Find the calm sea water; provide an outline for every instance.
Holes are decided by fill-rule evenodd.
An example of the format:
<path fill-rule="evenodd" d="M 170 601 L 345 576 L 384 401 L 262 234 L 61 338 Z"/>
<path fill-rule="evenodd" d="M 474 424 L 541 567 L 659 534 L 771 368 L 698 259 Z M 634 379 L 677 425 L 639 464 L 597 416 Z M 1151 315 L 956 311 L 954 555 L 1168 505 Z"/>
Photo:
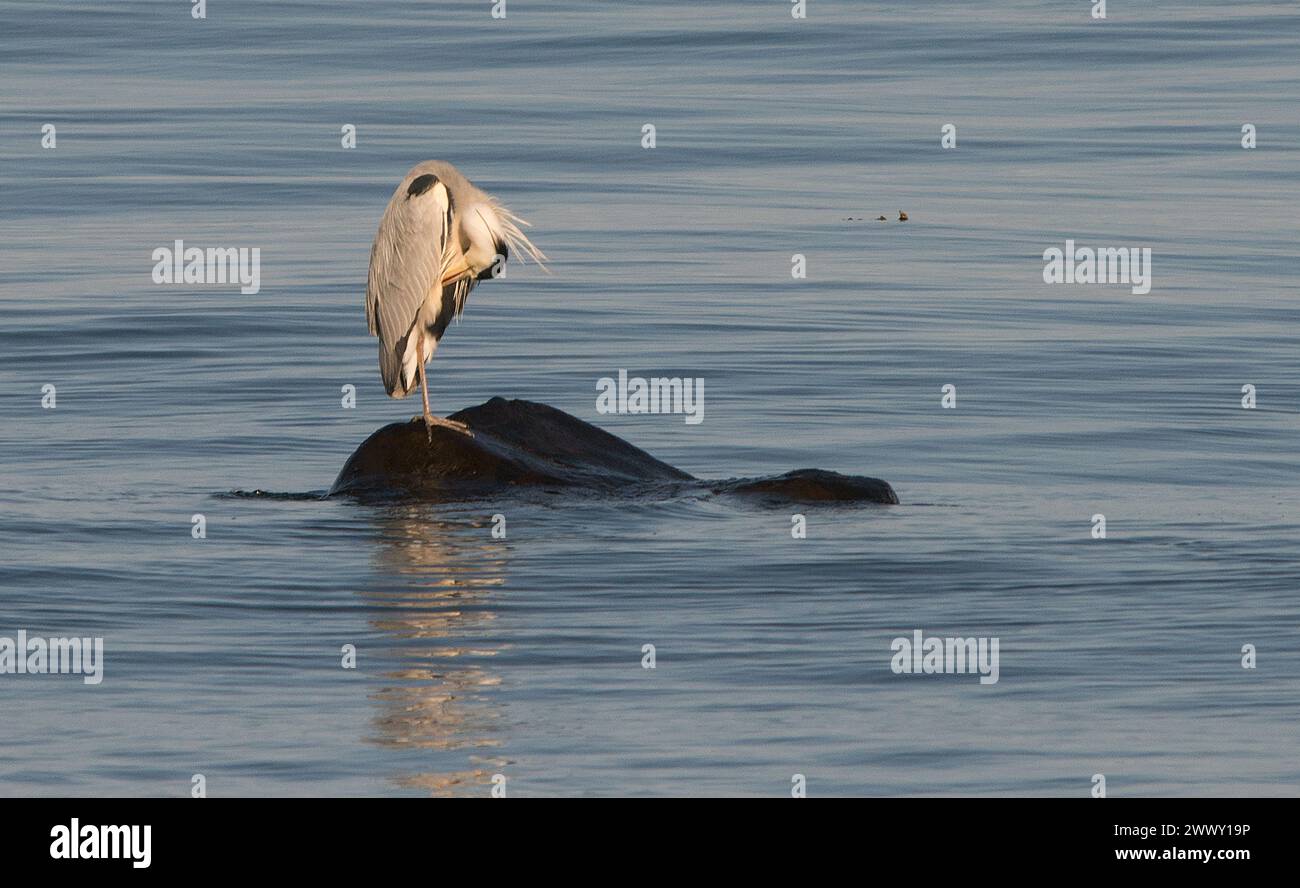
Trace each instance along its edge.
<path fill-rule="evenodd" d="M 0 632 L 104 637 L 104 683 L 89 687 L 73 676 L 0 676 L 0 795 L 184 795 L 203 773 L 209 795 L 487 794 L 499 772 L 513 795 L 788 794 L 796 772 L 812 794 L 1088 794 L 1100 772 L 1110 795 L 1297 794 L 1300 703 L 1297 198 L 1300 194 L 1300 11 L 1294 3 L 1121 2 L 1093 22 L 1089 2 L 812 2 L 802 22 L 781 2 L 510 2 L 503 21 L 483 2 L 209 2 L 203 22 L 182 1 L 0 6 Z M 419 159 L 447 158 L 529 220 L 555 274 L 520 266 L 476 291 L 430 367 L 435 409 L 445 413 L 500 395 L 540 400 L 588 419 L 702 478 L 756 475 L 812 466 L 885 477 L 900 493 L 901 507 L 807 508 L 807 540 L 791 538 L 791 511 L 710 500 L 487 502 L 438 507 L 231 496 L 233 490 L 323 493 L 352 449 L 374 429 L 417 410 L 384 396 L 362 306 L 370 240 L 394 184 Z M 190 245 L 260 247 L 262 291 L 153 285 L 151 252 L 180 238 Z M 1000 638 L 1000 680 L 893 674 L 890 641 L 914 631 Z M 706 417 L 596 415 L 596 380 L 618 372 L 704 377 Z M 1069 237 L 1081 245 L 1151 247 L 1154 287 L 1044 285 L 1042 252 Z M 807 256 L 807 279 L 791 279 L 792 254 Z M 1106 515 L 1107 539 L 1091 539 L 1093 514 Z M 206 515 L 207 539 L 191 538 L 192 515 Z M 957 148 L 939 147 L 945 123 L 957 126 Z M 1244 644 L 1257 646 L 1258 668 L 1241 668 Z M 1245 123 L 1257 127 L 1258 148 L 1240 147 Z M 945 384 L 957 386 L 957 409 L 940 407 Z M 40 147 L 45 123 L 56 125 L 57 148 Z M 492 538 L 495 513 L 507 516 L 507 539 Z"/>

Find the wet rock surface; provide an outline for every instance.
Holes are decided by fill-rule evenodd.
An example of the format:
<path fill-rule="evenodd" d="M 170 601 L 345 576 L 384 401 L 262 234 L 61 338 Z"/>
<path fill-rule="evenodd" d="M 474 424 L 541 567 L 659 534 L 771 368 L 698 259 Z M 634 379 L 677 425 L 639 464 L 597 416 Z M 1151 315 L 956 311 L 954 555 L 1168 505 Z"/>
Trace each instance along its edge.
<path fill-rule="evenodd" d="M 386 425 L 367 438 L 347 460 L 328 494 L 383 499 L 414 499 L 443 502 L 499 496 L 512 491 L 566 491 L 628 496 L 711 493 L 780 502 L 899 502 L 890 485 L 878 479 L 807 468 L 768 478 L 709 481 L 697 479 L 596 426 L 542 403 L 496 397 L 483 404 L 456 412 L 450 418 L 470 426 L 472 437 L 446 427 L 433 427 L 431 441 L 422 420 Z"/>

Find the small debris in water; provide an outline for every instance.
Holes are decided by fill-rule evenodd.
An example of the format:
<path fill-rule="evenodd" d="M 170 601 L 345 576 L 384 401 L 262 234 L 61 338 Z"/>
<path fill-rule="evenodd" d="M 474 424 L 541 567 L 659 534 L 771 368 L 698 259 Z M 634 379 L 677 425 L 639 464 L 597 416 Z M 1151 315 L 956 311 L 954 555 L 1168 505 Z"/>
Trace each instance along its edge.
<path fill-rule="evenodd" d="M 847 217 L 844 217 L 843 221 L 866 221 L 865 217 L 856 217 L 851 216 Z M 908 221 L 908 216 L 906 212 L 900 211 L 898 221 Z M 884 222 L 888 221 L 887 216 L 881 215 L 876 217 L 876 221 Z"/>

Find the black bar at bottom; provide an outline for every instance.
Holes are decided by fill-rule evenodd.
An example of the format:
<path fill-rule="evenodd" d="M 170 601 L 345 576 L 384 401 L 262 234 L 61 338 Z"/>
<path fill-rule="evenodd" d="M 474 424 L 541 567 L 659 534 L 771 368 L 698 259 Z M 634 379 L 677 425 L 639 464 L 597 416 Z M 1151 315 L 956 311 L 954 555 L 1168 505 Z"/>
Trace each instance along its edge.
<path fill-rule="evenodd" d="M 660 874 L 678 858 L 717 865 L 757 865 L 772 858 L 812 863 L 830 853 L 851 861 L 858 872 L 895 868 L 997 865 L 1000 872 L 1040 871 L 1046 857 L 1064 872 L 1098 869 L 1178 870 L 1209 866 L 1219 875 L 1256 863 L 1286 864 L 1291 854 L 1282 848 L 1296 810 L 1294 800 L 1030 800 L 905 799 L 841 800 L 831 807 L 814 800 L 784 800 L 763 805 L 720 802 L 619 804 L 617 813 L 592 801 L 559 814 L 526 800 L 483 800 L 471 806 L 417 799 L 337 799 L 67 800 L 8 800 L 0 809 L 0 858 L 9 864 L 78 876 L 107 873 L 134 878 L 160 874 L 216 876 L 254 874 L 282 864 L 299 876 L 378 875 L 394 867 L 468 856 L 487 866 L 509 866 L 512 848 L 547 847 L 550 866 L 582 870 L 592 854 L 648 863 Z"/>

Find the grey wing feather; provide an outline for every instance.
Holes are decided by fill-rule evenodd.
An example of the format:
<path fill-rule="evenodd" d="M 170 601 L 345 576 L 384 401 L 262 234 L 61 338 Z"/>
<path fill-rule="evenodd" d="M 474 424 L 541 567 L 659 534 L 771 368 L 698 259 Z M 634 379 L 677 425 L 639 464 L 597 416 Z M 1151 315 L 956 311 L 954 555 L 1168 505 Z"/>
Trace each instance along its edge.
<path fill-rule="evenodd" d="M 402 378 L 407 338 L 427 297 L 441 278 L 447 219 L 430 192 L 409 196 L 404 181 L 394 194 L 383 215 L 371 252 L 366 299 L 367 316 L 370 332 L 380 338 L 380 373 L 389 394 L 407 393 L 416 381 Z"/>

